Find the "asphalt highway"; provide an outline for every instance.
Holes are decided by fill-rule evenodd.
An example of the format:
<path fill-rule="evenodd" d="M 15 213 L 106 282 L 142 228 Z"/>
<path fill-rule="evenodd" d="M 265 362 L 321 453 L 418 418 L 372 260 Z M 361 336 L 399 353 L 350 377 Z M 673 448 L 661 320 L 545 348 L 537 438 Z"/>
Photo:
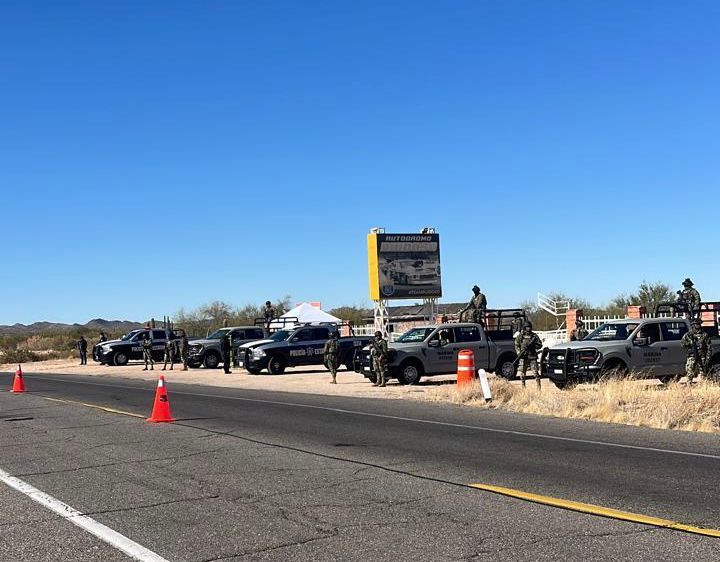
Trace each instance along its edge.
<path fill-rule="evenodd" d="M 0 471 L 27 483 L 167 560 L 558 560 L 699 560 L 720 558 L 720 539 L 566 510 L 472 488 L 473 484 L 497 486 L 544 496 L 670 520 L 694 528 L 720 529 L 717 482 L 720 466 L 720 439 L 714 435 L 662 431 L 399 400 L 363 399 L 240 390 L 168 383 L 175 424 L 148 424 L 142 418 L 150 414 L 155 386 L 132 379 L 42 375 L 25 376 L 30 392 L 19 396 L 0 392 Z M 0 483 L 0 560 L 125 560 L 129 557 L 101 538 L 91 534 L 12 487 Z M 0 388 L 10 388 L 11 374 L 2 374 Z"/>

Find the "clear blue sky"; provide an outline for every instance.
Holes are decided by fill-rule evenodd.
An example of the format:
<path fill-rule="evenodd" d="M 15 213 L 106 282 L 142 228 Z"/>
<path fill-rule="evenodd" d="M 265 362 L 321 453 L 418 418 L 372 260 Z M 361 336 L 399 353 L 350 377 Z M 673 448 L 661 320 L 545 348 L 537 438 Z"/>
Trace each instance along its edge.
<path fill-rule="evenodd" d="M 434 225 L 441 234 L 445 301 L 467 300 L 472 284 L 479 284 L 493 306 L 512 306 L 540 291 L 563 291 L 600 304 L 648 279 L 678 284 L 691 275 L 706 299 L 720 299 L 716 210 L 720 177 L 720 4 L 713 1 L 418 1 L 35 2 L 5 1 L 0 8 L 0 181 L 4 224 L 0 303 L 0 324 L 44 320 L 83 322 L 93 317 L 143 319 L 221 299 L 238 305 L 292 294 L 293 301 L 320 300 L 325 307 L 368 303 L 365 235 L 372 225 L 401 232 Z"/>

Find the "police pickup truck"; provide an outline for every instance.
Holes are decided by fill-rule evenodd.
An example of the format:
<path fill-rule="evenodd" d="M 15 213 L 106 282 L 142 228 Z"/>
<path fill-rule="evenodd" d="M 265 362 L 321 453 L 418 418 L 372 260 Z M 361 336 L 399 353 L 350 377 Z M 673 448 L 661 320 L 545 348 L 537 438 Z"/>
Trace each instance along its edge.
<path fill-rule="evenodd" d="M 687 352 L 681 345 L 682 337 L 690 328 L 688 319 L 678 316 L 662 317 L 656 313 L 654 318 L 614 320 L 604 323 L 582 340 L 555 345 L 544 352 L 541 364 L 542 372 L 559 388 L 566 388 L 580 382 L 594 382 L 608 376 L 621 376 L 631 372 L 639 378 L 656 378 L 665 383 L 680 379 L 684 375 Z M 720 373 L 720 343 L 717 326 L 717 311 L 713 315 L 715 319 L 714 325 L 704 325 L 702 329 L 710 335 L 712 347 L 707 367 L 710 375 L 717 378 Z M 703 303 L 704 308 L 716 303 Z"/>
<path fill-rule="evenodd" d="M 229 333 L 231 334 L 232 350 L 233 355 L 236 355 L 238 348 L 245 343 L 262 339 L 264 335 L 263 329 L 257 326 L 240 326 L 232 327 L 222 328 L 202 339 L 196 339 L 189 343 L 188 352 L 188 364 L 190 367 L 197 368 L 203 365 L 208 369 L 212 369 L 217 368 L 222 361 L 221 343 L 223 338 Z"/>
<path fill-rule="evenodd" d="M 406 385 L 417 384 L 424 375 L 431 375 L 457 373 L 458 352 L 467 349 L 473 351 L 476 369 L 483 369 L 508 379 L 514 378 L 516 373 L 514 341 L 512 331 L 508 329 L 486 331 L 483 325 L 471 323 L 450 323 L 437 325 L 429 325 L 410 329 L 389 345 L 388 375 Z M 354 369 L 375 383 L 377 377 L 372 368 L 369 349 L 363 349 L 357 356 Z"/>
<path fill-rule="evenodd" d="M 163 361 L 166 338 L 166 330 L 145 328 L 131 331 L 119 339 L 106 341 L 95 345 L 93 349 L 93 359 L 102 364 L 118 366 L 126 365 L 131 360 L 143 360 L 143 342 L 146 333 L 150 333 L 152 340 L 152 356 L 154 361 Z M 181 338 L 181 331 L 173 330 L 169 332 L 173 341 Z"/>
<path fill-rule="evenodd" d="M 258 374 L 265 368 L 270 374 L 277 375 L 282 374 L 287 367 L 305 365 L 322 365 L 324 360 L 323 352 L 325 344 L 333 331 L 337 331 L 339 327 L 334 324 L 307 324 L 296 327 L 280 329 L 266 339 L 243 344 L 238 349 L 239 365 L 252 374 Z M 371 337 L 339 337 L 339 362 L 352 371 L 354 357 L 357 350 L 361 349 L 368 344 Z"/>

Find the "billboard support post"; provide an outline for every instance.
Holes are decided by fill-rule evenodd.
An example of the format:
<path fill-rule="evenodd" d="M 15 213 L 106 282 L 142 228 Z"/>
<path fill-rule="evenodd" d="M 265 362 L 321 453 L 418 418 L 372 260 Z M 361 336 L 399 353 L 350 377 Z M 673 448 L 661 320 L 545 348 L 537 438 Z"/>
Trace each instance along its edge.
<path fill-rule="evenodd" d="M 389 338 L 389 316 L 387 307 L 388 305 L 388 300 L 378 300 L 374 302 L 374 330 L 382 332 L 384 338 Z"/>

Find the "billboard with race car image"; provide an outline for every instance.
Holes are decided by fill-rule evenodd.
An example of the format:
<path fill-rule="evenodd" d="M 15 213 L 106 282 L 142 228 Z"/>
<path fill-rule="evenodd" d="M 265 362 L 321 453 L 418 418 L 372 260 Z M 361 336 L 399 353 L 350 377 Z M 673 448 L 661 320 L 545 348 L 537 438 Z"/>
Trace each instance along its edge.
<path fill-rule="evenodd" d="M 371 300 L 430 298 L 442 297 L 440 265 L 439 234 L 398 234 L 370 233 L 368 237 L 368 253 L 370 296 Z"/>

